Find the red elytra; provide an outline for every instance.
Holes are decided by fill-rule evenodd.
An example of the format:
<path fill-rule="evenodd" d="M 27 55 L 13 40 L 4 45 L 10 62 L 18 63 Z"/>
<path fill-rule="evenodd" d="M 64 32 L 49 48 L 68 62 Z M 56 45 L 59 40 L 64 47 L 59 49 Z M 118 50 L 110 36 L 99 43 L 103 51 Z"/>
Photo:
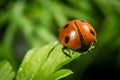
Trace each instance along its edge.
<path fill-rule="evenodd" d="M 59 40 L 61 44 L 65 47 L 69 48 L 76 51 L 83 52 L 87 51 L 90 47 L 92 44 L 93 43 L 96 41 L 96 33 L 93 27 L 87 22 L 80 20 L 73 20 L 67 23 L 62 27 L 61 27 L 59 35 Z"/>

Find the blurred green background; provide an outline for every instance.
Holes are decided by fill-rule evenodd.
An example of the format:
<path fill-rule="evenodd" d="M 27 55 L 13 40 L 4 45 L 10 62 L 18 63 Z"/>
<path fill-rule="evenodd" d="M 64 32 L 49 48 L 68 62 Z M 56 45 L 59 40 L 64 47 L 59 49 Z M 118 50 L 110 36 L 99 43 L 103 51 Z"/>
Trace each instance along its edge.
<path fill-rule="evenodd" d="M 92 58 L 89 54 L 80 56 L 81 57 L 77 59 L 66 66 L 65 67 L 69 68 L 75 72 L 75 74 L 69 76 L 63 79 L 64 80 L 100 80 L 107 79 L 105 80 L 111 79 L 115 80 L 115 78 L 119 78 L 120 72 L 120 0 L 0 0 L 0 60 L 7 59 L 12 65 L 16 72 L 26 52 L 30 49 L 36 47 L 41 47 L 53 41 L 54 41 L 58 40 L 59 30 L 59 28 L 63 25 L 68 21 L 74 19 L 80 19 L 85 20 L 92 24 L 94 27 L 97 33 L 97 41 L 96 46 L 93 52 L 93 56 Z"/>

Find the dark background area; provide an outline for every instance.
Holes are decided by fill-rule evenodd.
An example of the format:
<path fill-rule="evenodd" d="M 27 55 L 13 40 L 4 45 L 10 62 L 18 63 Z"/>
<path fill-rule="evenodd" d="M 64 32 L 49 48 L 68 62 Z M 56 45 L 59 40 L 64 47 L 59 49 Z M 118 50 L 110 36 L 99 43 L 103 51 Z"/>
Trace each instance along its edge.
<path fill-rule="evenodd" d="M 114 80 L 118 80 L 120 79 L 119 75 L 120 75 L 120 26 L 120 0 L 0 0 L 0 60 L 7 59 L 12 65 L 15 71 L 17 71 L 18 67 L 20 64 L 26 52 L 30 49 L 36 47 L 41 47 L 53 41 L 54 41 L 58 40 L 59 30 L 66 22 L 71 20 L 74 19 L 79 19 L 88 21 L 92 25 L 93 25 L 97 33 L 97 42 L 93 51 L 93 57 L 92 57 L 88 54 L 83 55 L 79 58 L 71 62 L 69 65 L 68 65 L 64 67 L 70 68 L 75 73 L 63 79 L 64 80 L 110 80 L 110 79 Z"/>

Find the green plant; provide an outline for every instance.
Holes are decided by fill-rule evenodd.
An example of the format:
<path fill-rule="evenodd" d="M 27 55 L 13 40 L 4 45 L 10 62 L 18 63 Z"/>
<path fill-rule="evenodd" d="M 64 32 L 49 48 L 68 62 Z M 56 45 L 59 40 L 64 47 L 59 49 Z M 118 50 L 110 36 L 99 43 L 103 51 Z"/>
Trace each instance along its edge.
<path fill-rule="evenodd" d="M 82 54 L 75 52 L 73 52 L 70 59 L 69 57 L 68 57 L 64 54 L 63 53 L 61 49 L 63 48 L 63 46 L 59 44 L 56 44 L 56 42 L 52 43 L 49 44 L 45 46 L 40 49 L 36 48 L 34 49 L 30 49 L 32 50 L 28 51 L 20 66 L 16 75 L 16 80 L 32 80 L 30 79 L 35 80 L 58 80 L 67 76 L 73 73 L 71 70 L 62 68 L 65 65 L 69 63 L 80 56 Z M 0 64 L 0 75 L 1 80 L 10 80 L 14 78 L 15 78 L 15 72 L 11 71 L 12 69 L 12 68 L 8 62 L 6 61 L 2 61 Z M 8 78 L 7 76 L 8 74 Z"/>
<path fill-rule="evenodd" d="M 15 78 L 15 73 L 12 69 L 12 67 L 9 63 L 9 62 L 5 60 L 1 60 L 3 61 L 0 61 L 0 80 L 13 80 L 14 76 Z"/>

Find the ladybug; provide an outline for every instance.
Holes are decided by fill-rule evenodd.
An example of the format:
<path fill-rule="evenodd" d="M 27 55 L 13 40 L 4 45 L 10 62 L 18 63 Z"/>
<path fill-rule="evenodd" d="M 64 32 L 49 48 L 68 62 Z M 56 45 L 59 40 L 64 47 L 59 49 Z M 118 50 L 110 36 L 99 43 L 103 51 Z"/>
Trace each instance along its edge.
<path fill-rule="evenodd" d="M 88 50 L 91 46 L 92 44 L 96 42 L 96 33 L 94 29 L 88 22 L 81 20 L 74 20 L 70 21 L 67 23 L 62 27 L 61 27 L 59 35 L 59 42 L 64 46 L 62 50 L 64 54 L 70 57 L 72 57 L 63 50 L 67 49 L 71 49 L 78 52 L 84 52 L 88 51 Z"/>

